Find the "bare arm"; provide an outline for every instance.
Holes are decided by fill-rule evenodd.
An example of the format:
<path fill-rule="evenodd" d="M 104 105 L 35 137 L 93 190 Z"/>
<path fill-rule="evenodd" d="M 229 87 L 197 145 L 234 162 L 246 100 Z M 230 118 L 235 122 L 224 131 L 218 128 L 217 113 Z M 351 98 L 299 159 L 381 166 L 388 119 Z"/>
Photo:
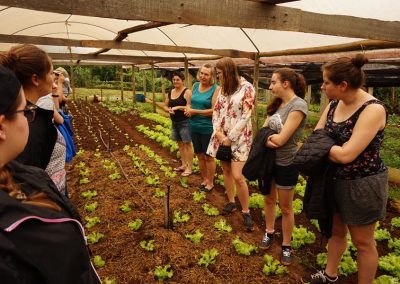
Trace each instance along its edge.
<path fill-rule="evenodd" d="M 54 114 L 53 116 L 54 122 L 58 125 L 62 124 L 64 123 L 64 119 L 63 118 L 57 110 L 54 110 Z"/>
<path fill-rule="evenodd" d="M 327 116 L 330 106 L 330 104 L 328 104 L 321 116 L 315 128 L 314 129 L 314 130 L 319 129 L 320 129 L 324 128 L 327 120 Z"/>
<path fill-rule="evenodd" d="M 220 90 L 220 87 L 217 87 L 213 94 L 211 104 L 211 108 L 209 109 L 191 109 L 193 108 L 187 109 L 187 111 L 191 117 L 192 114 L 193 115 L 210 116 L 212 116 L 213 112 L 213 106 L 215 105 L 216 99 Z"/>
<path fill-rule="evenodd" d="M 383 106 L 378 104 L 371 104 L 366 107 L 361 113 L 354 127 L 352 134 L 350 138 L 346 143 L 341 146 L 333 146 L 330 151 L 329 158 L 333 161 L 337 163 L 346 164 L 351 162 L 355 160 L 365 149 L 370 143 L 376 135 L 378 131 L 382 130 L 385 126 L 386 122 L 386 114 L 385 110 Z"/>
<path fill-rule="evenodd" d="M 281 133 L 277 134 L 270 135 L 266 143 L 266 146 L 272 148 L 276 148 L 281 147 L 286 144 L 289 139 L 295 132 L 301 123 L 305 116 L 304 112 L 298 111 L 292 111 L 294 112 L 290 112 L 286 121 L 282 128 Z"/>

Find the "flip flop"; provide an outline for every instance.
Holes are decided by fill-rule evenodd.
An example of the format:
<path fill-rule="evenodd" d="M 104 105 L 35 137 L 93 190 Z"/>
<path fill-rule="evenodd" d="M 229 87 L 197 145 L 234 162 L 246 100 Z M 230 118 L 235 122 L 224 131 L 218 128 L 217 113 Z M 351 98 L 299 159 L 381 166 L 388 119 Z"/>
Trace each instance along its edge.
<path fill-rule="evenodd" d="M 177 167 L 173 169 L 174 171 L 181 172 L 185 171 L 185 167 L 179 166 L 181 167 Z"/>
<path fill-rule="evenodd" d="M 201 192 L 205 192 L 208 193 L 212 191 L 214 187 L 213 185 L 213 187 L 209 189 L 204 186 L 200 189 Z"/>
<path fill-rule="evenodd" d="M 181 176 L 186 177 L 187 177 L 193 173 L 191 172 L 183 172 L 182 171 Z"/>

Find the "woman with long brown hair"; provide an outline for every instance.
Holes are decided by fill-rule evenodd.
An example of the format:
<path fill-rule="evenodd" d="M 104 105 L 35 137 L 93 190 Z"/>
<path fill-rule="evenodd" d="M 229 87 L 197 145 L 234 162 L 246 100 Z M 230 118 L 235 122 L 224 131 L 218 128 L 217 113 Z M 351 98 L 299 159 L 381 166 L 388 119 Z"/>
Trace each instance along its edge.
<path fill-rule="evenodd" d="M 299 174 L 298 170 L 292 165 L 297 149 L 297 143 L 305 126 L 308 107 L 304 99 L 306 84 L 304 77 L 300 74 L 289 68 L 282 68 L 274 71 L 271 79 L 271 83 L 269 88 L 274 96 L 267 109 L 268 117 L 263 125 L 277 132 L 269 136 L 265 146 L 270 148 L 274 148 L 276 152 L 276 156 L 272 171 L 272 180 L 270 193 L 264 197 L 264 203 L 266 231 L 260 246 L 263 249 L 268 249 L 273 242 L 275 229 L 275 208 L 277 199 L 279 199 L 279 206 L 282 212 L 282 233 L 283 237 L 281 255 L 281 262 L 286 265 L 292 264 L 291 238 L 294 225 L 294 215 L 292 204 L 294 193 L 294 188 L 297 182 Z"/>
<path fill-rule="evenodd" d="M 216 70 L 217 76 L 221 84 L 221 91 L 214 106 L 213 115 L 213 133 L 207 150 L 207 154 L 216 158 L 219 146 L 227 146 L 231 151 L 231 159 L 221 162 L 224 178 L 224 183 L 228 198 L 228 202 L 224 208 L 221 214 L 229 214 L 237 209 L 235 201 L 234 184 L 236 187 L 239 201 L 241 205 L 245 227 L 247 231 L 254 231 L 254 226 L 250 215 L 249 204 L 249 193 L 246 181 L 242 173 L 242 169 L 248 157 L 252 142 L 252 128 L 251 117 L 254 106 L 255 96 L 255 91 L 253 86 L 248 82 L 239 76 L 237 67 L 231 58 L 222 58 L 216 62 Z"/>

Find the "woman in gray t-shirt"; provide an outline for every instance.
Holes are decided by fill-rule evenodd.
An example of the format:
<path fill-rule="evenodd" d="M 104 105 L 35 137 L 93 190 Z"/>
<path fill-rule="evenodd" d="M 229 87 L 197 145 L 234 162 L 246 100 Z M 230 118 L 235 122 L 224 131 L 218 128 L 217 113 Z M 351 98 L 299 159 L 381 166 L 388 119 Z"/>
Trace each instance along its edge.
<path fill-rule="evenodd" d="M 289 68 L 282 68 L 276 70 L 273 74 L 271 80 L 270 89 L 275 97 L 269 105 L 267 109 L 268 116 L 263 126 L 274 130 L 278 133 L 272 135 L 267 139 L 266 146 L 267 147 L 276 149 L 276 158 L 273 170 L 273 178 L 270 194 L 265 196 L 264 201 L 264 205 L 266 225 L 266 232 L 259 248 L 266 249 L 270 247 L 274 238 L 275 224 L 275 206 L 277 198 L 279 198 L 279 205 L 282 212 L 282 234 L 283 236 L 281 258 L 281 263 L 287 265 L 291 264 L 292 260 L 292 255 L 290 243 L 294 226 L 294 214 L 292 206 L 295 185 L 296 185 L 299 172 L 291 165 L 297 149 L 297 142 L 305 126 L 308 107 L 304 99 L 306 83 L 304 77 L 300 74 Z"/>

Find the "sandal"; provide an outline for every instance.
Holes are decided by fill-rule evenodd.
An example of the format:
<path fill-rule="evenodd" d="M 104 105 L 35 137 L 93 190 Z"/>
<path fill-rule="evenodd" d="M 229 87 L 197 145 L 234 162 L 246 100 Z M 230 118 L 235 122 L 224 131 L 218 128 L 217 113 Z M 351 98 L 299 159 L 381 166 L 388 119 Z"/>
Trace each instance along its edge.
<path fill-rule="evenodd" d="M 200 190 L 201 192 L 205 192 L 208 193 L 212 191 L 214 187 L 214 186 L 210 188 L 208 188 L 205 186 L 203 186 Z"/>
<path fill-rule="evenodd" d="M 181 173 L 181 176 L 186 177 L 190 176 L 192 173 L 193 172 L 187 172 L 185 171 Z"/>
<path fill-rule="evenodd" d="M 184 172 L 186 168 L 187 167 L 181 166 L 180 167 L 176 167 L 172 170 L 179 172 Z"/>

